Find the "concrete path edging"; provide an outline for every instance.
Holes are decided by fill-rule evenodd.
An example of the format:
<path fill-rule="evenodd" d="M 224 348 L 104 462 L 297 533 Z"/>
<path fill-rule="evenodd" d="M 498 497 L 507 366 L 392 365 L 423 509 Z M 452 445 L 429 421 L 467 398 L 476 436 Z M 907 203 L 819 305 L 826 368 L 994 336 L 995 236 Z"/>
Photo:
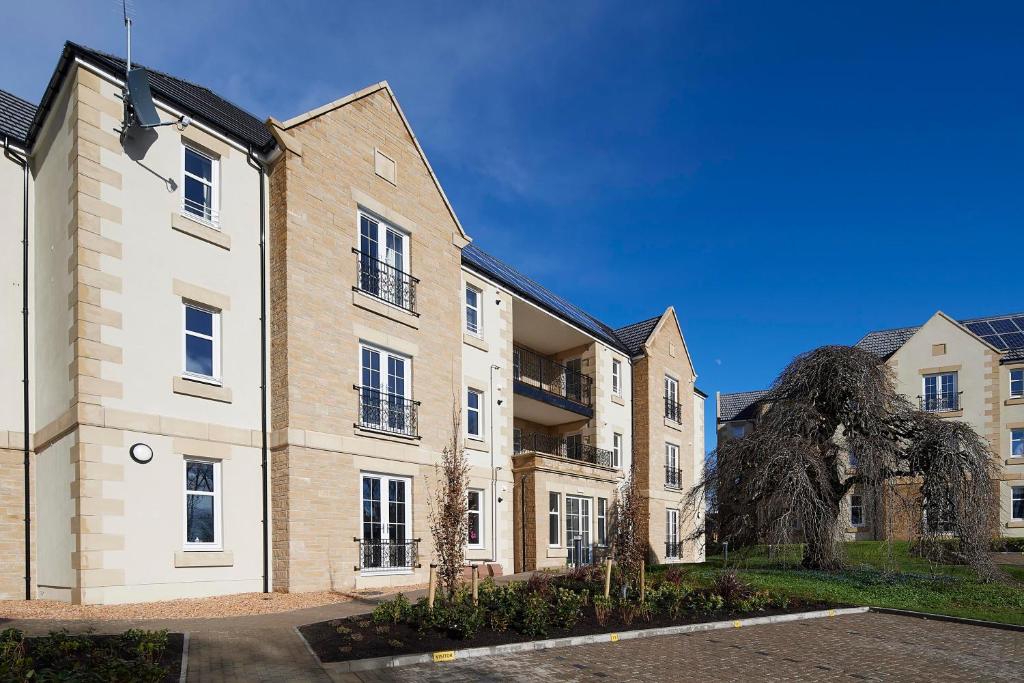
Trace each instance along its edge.
<path fill-rule="evenodd" d="M 959 624 L 1013 631 L 1018 632 L 1024 632 L 1024 625 L 1011 624 L 946 615 L 883 607 L 869 607 L 870 611 L 878 613 L 955 623 Z"/>
<path fill-rule="evenodd" d="M 187 679 L 189 645 L 189 632 L 183 632 L 182 657 L 180 666 L 179 683 L 186 683 Z"/>
<path fill-rule="evenodd" d="M 342 680 L 344 674 L 433 662 L 517 653 L 555 648 L 688 633 L 770 624 L 864 613 L 871 610 L 867 607 L 854 607 L 777 615 L 716 622 L 711 622 L 598 634 L 523 642 L 442 652 L 389 656 L 342 662 L 322 662 L 296 627 L 296 631 L 325 672 L 333 679 Z"/>

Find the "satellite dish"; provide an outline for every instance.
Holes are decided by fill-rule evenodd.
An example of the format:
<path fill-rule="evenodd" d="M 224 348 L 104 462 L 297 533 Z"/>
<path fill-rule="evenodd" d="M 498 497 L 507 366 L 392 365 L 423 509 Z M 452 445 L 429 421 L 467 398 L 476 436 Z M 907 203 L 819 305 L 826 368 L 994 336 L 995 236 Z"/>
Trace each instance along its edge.
<path fill-rule="evenodd" d="M 127 74 L 128 101 L 132 114 L 132 123 L 143 128 L 150 128 L 163 125 L 154 104 L 149 84 L 149 78 L 147 70 L 141 66 L 129 70 Z"/>

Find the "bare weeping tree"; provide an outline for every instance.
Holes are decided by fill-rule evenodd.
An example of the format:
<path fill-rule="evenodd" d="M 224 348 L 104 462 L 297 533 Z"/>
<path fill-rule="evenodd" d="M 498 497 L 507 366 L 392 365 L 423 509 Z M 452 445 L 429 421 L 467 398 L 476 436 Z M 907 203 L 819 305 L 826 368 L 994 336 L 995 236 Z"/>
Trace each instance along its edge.
<path fill-rule="evenodd" d="M 640 567 L 647 555 L 647 507 L 644 493 L 636 482 L 636 478 L 632 472 L 621 487 L 611 508 L 609 536 L 611 540 L 613 558 L 620 568 L 624 580 L 638 587 Z"/>
<path fill-rule="evenodd" d="M 468 522 L 468 512 L 469 464 L 462 446 L 461 417 L 457 402 L 453 402 L 451 433 L 450 440 L 443 450 L 440 462 L 435 464 L 434 490 L 428 499 L 429 507 L 430 529 L 433 538 L 439 584 L 450 600 L 455 594 L 464 564 Z"/>
<path fill-rule="evenodd" d="M 963 559 L 989 574 L 993 571 L 986 549 L 992 533 L 995 502 L 993 497 L 994 461 L 988 445 L 966 422 L 943 420 L 919 410 L 897 391 L 891 369 L 874 355 L 854 347 L 826 346 L 797 357 L 780 375 L 762 401 L 764 411 L 753 430 L 743 438 L 723 440 L 707 462 L 704 479 L 688 492 L 687 503 L 694 509 L 704 497 L 715 501 L 719 536 L 736 548 L 761 543 L 782 543 L 799 536 L 805 544 L 804 566 L 832 570 L 843 566 L 843 500 L 855 487 L 867 508 L 876 510 L 875 524 L 891 531 L 898 515 L 912 534 L 927 539 L 952 532 Z M 856 467 L 849 468 L 846 453 L 856 453 Z"/>

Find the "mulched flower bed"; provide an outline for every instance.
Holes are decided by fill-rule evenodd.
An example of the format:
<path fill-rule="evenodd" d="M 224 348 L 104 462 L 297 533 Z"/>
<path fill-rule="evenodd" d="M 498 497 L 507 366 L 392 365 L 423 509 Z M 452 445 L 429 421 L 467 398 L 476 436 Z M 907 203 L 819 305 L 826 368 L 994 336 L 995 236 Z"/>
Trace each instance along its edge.
<path fill-rule="evenodd" d="M 584 635 L 606 633 L 803 612 L 834 608 L 832 604 L 793 600 L 784 608 L 767 608 L 751 611 L 724 608 L 706 612 L 685 612 L 674 618 L 664 612 L 651 612 L 648 619 L 638 615 L 628 624 L 616 614 L 611 614 L 604 624 L 599 623 L 592 605 L 581 610 L 578 621 L 570 628 L 549 627 L 544 634 L 528 635 L 511 627 L 499 632 L 485 625 L 469 638 L 459 638 L 435 628 L 423 631 L 406 622 L 378 623 L 369 615 L 320 622 L 301 627 L 300 632 L 322 662 L 337 662 L 378 657 L 425 653 Z"/>

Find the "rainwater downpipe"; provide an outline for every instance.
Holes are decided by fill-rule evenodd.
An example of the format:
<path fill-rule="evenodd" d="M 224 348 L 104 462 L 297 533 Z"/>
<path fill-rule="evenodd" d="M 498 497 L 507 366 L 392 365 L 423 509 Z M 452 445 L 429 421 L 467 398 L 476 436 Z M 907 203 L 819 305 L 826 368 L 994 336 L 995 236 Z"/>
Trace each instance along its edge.
<path fill-rule="evenodd" d="M 24 498 L 24 546 L 25 568 L 25 600 L 31 600 L 31 507 L 30 476 L 30 413 L 29 364 L 29 208 L 29 166 L 27 156 L 23 156 L 12 150 L 9 137 L 4 137 L 4 148 L 6 157 L 21 166 L 23 173 L 23 197 L 22 282 L 23 386 L 23 440 Z"/>
<path fill-rule="evenodd" d="M 491 540 L 491 557 L 489 561 L 493 563 L 497 563 L 497 470 L 495 465 L 494 416 L 494 407 L 497 401 L 494 389 L 494 381 L 493 374 L 495 370 L 501 370 L 500 366 L 492 364 L 489 370 L 490 396 L 489 443 L 491 478 L 491 509 L 490 520 L 492 529 Z"/>

